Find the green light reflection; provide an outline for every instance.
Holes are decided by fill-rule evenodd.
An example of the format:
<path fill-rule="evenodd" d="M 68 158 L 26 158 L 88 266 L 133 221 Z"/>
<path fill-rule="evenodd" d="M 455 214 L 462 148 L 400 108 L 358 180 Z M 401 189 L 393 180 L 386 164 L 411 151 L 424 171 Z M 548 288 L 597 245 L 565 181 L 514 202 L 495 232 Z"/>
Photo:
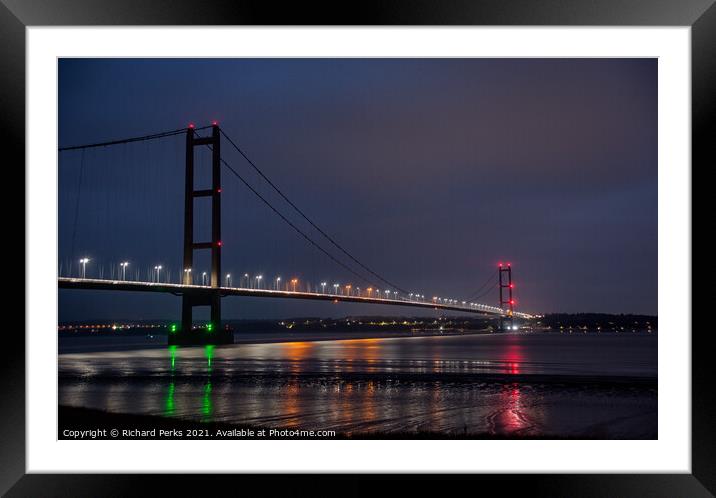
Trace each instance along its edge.
<path fill-rule="evenodd" d="M 175 400 L 174 402 L 175 384 L 172 380 L 169 385 L 167 396 L 165 402 L 165 415 L 170 416 L 174 414 L 175 410 Z"/>
<path fill-rule="evenodd" d="M 202 421 L 210 421 L 213 408 L 211 396 L 212 386 L 211 381 L 207 381 L 204 387 L 204 392 L 202 402 L 202 412 L 203 416 Z"/>
<path fill-rule="evenodd" d="M 212 361 L 214 354 L 214 350 L 215 346 L 213 345 L 206 345 L 205 348 L 205 355 L 207 359 L 207 374 L 211 375 L 212 369 Z"/>
<path fill-rule="evenodd" d="M 205 355 L 207 362 L 207 380 L 204 388 L 202 402 L 202 421 L 206 422 L 211 421 L 211 416 L 213 412 L 213 405 L 211 396 L 212 388 L 211 380 L 212 368 L 212 362 L 214 355 L 215 345 L 205 345 Z"/>
<path fill-rule="evenodd" d="M 174 376 L 176 364 L 176 355 L 177 345 L 172 345 L 168 347 L 170 360 L 170 382 L 168 388 L 167 395 L 165 401 L 165 415 L 170 416 L 174 414 L 175 410 L 175 402 L 174 398 L 175 392 L 175 387 Z"/>

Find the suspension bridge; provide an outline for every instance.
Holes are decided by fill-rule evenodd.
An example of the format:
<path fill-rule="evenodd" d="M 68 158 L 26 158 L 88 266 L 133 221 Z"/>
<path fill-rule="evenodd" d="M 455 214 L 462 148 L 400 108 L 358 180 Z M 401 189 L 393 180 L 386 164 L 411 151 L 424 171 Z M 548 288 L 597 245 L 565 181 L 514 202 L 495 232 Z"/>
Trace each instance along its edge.
<path fill-rule="evenodd" d="M 60 205 L 71 210 L 71 226 L 60 226 L 60 234 L 70 255 L 69 261 L 60 260 L 58 282 L 59 289 L 74 289 L 164 293 L 182 296 L 182 313 L 180 325 L 169 330 L 169 344 L 220 344 L 233 342 L 233 333 L 221 326 L 221 299 L 230 296 L 248 296 L 257 298 L 294 299 L 389 305 L 479 314 L 500 319 L 501 328 L 511 327 L 513 319 L 531 319 L 533 315 L 515 311 L 511 263 L 501 263 L 478 290 L 464 298 L 438 296 L 410 290 L 397 285 L 369 267 L 321 228 L 282 191 L 247 155 L 227 133 L 215 122 L 208 126 L 196 127 L 192 124 L 185 128 L 124 139 L 57 148 L 61 158 L 73 154 L 79 157 L 75 199 L 61 199 Z M 97 220 L 111 211 L 117 200 L 112 198 L 117 189 L 106 185 L 131 182 L 132 170 L 146 172 L 155 170 L 158 162 L 153 160 L 141 165 L 137 158 L 127 156 L 126 146 L 155 142 L 174 138 L 183 139 L 184 159 L 182 246 L 180 268 L 171 269 L 163 264 L 145 265 L 146 273 L 142 274 L 130 258 L 99 265 L 96 257 L 78 256 L 78 226 L 95 237 L 106 238 L 104 244 L 108 252 L 118 248 L 117 240 L 125 242 L 124 254 L 130 254 L 138 239 L 125 237 L 127 219 L 121 221 L 121 207 L 119 217 Z M 313 283 L 294 277 L 282 280 L 280 276 L 269 279 L 261 275 L 233 275 L 239 285 L 232 285 L 232 274 L 222 271 L 222 252 L 226 249 L 222 237 L 222 198 L 226 193 L 222 185 L 222 168 L 234 177 L 274 214 L 323 258 L 340 268 L 354 282 L 346 284 L 318 280 Z M 222 145 L 226 145 L 251 166 L 254 173 L 294 216 L 290 216 L 242 175 L 222 154 Z M 90 162 L 89 151 L 117 148 L 121 148 L 119 160 L 121 175 L 92 184 L 90 177 L 108 165 L 96 156 Z M 143 179 L 123 190 L 129 191 L 163 185 L 176 179 L 177 175 L 168 174 L 165 178 Z M 177 211 L 177 195 L 164 200 L 156 210 L 167 218 Z M 143 224 L 158 213 L 151 210 L 140 217 L 138 231 L 148 238 L 154 234 L 155 227 Z M 196 325 L 194 315 L 195 307 L 210 307 L 210 317 L 207 323 Z M 478 302 L 496 288 L 499 292 L 498 306 Z M 83 206 L 82 197 L 92 196 L 103 209 L 95 210 L 93 205 Z M 208 251 L 209 258 L 204 271 L 198 271 L 197 259 Z M 97 226 L 79 222 L 82 217 L 95 218 Z M 99 275 L 88 275 L 88 268 L 99 268 Z M 197 178 L 203 176 L 204 185 L 197 189 Z M 124 200 L 130 205 L 139 201 L 130 197 Z M 176 157 L 171 163 L 175 166 L 180 159 Z M 204 210 L 196 207 L 203 202 Z M 146 147 L 141 153 L 147 155 Z"/>

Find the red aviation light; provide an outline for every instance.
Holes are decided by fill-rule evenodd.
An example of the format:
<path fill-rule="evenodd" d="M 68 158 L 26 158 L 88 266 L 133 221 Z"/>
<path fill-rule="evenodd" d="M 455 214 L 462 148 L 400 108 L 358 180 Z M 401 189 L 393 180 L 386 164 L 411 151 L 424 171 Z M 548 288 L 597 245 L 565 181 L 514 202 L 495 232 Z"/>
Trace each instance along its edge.
<path fill-rule="evenodd" d="M 188 128 L 192 129 L 196 128 L 195 127 L 194 123 L 189 123 Z"/>
<path fill-rule="evenodd" d="M 220 248 L 222 245 L 222 241 L 218 241 L 217 244 Z"/>
<path fill-rule="evenodd" d="M 213 122 L 212 120 L 212 126 L 218 126 L 218 121 L 214 120 Z"/>

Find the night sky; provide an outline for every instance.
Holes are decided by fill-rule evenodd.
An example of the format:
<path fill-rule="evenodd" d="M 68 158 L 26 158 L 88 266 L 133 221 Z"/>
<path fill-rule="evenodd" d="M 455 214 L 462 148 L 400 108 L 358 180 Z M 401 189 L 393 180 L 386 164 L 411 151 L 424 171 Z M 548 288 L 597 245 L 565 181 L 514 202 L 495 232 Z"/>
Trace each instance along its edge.
<path fill-rule="evenodd" d="M 406 289 L 430 295 L 465 299 L 482 285 L 500 261 L 513 263 L 517 309 L 529 312 L 657 313 L 657 59 L 632 59 L 60 59 L 59 64 L 59 145 L 66 146 L 128 137 L 217 122 L 263 170 L 316 223 L 371 268 Z M 156 263 L 179 275 L 182 253 L 184 142 L 182 135 L 158 141 L 59 154 L 59 261 L 63 274 L 77 273 L 77 259 L 89 256 L 88 276 L 109 275 L 123 259 L 143 278 Z M 365 285 L 315 250 L 224 169 L 222 178 L 224 273 L 262 275 L 265 279 L 299 277 L 302 282 Z M 181 299 L 167 295 L 60 291 L 60 320 L 178 318 Z M 420 314 L 407 308 L 264 299 L 224 298 L 223 318 Z M 301 221 L 223 140 L 222 157 L 294 221 Z M 497 306 L 497 290 L 479 300 Z M 208 258 L 198 258 L 195 271 L 208 266 Z M 300 224 L 317 240 L 326 242 L 304 223 Z M 208 154 L 197 163 L 208 166 Z"/>

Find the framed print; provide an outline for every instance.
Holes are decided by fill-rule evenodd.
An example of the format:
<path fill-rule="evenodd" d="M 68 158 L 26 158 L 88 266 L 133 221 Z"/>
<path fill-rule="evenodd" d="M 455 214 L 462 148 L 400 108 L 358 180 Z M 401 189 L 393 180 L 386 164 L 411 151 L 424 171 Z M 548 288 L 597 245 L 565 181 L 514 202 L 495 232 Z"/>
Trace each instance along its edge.
<path fill-rule="evenodd" d="M 595 495 L 711 496 L 716 486 L 707 339 L 692 324 L 692 165 L 711 158 L 716 6 L 709 1 L 672 2 L 655 7 L 647 2 L 555 3 L 379 4 L 348 19 L 329 10 L 272 12 L 251 3 L 174 4 L 169 13 L 161 3 L 2 1 L 3 116 L 8 147 L 26 167 L 25 336 L 8 334 L 2 450 L 2 490 L 10 495 L 128 493 L 140 483 L 172 481 L 173 475 L 140 477 L 120 474 L 194 474 L 199 484 L 224 473 L 464 473 L 495 482 L 510 479 L 548 496 Z M 186 478 L 167 485 L 186 492 Z"/>

